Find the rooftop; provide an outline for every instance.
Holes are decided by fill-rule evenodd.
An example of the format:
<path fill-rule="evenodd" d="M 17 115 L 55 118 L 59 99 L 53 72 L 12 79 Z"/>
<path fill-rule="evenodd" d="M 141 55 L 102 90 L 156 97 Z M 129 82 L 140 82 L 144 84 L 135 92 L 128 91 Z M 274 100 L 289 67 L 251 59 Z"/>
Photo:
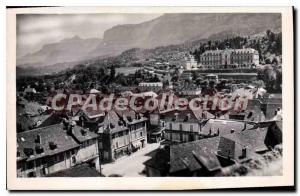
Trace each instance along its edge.
<path fill-rule="evenodd" d="M 73 136 L 68 135 L 66 130 L 64 129 L 62 124 L 53 125 L 19 133 L 17 135 L 18 150 L 20 153 L 21 157 L 31 159 L 35 159 L 41 157 L 53 155 L 62 152 L 75 148 L 79 146 L 77 142 L 71 137 Z M 42 148 L 43 152 L 39 153 L 37 152 L 37 148 Z M 56 147 L 51 149 L 50 144 L 52 144 Z"/>
<path fill-rule="evenodd" d="M 88 164 L 82 164 L 65 170 L 59 171 L 55 173 L 46 176 L 49 177 L 104 177 L 104 176 L 93 168 L 89 167 Z"/>

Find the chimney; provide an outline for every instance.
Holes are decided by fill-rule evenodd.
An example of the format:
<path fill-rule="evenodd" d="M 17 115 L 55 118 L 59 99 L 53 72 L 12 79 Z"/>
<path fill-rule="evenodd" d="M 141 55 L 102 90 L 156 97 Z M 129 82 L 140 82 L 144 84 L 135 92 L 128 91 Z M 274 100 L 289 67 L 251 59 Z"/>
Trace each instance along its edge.
<path fill-rule="evenodd" d="M 178 121 L 178 115 L 180 114 L 176 113 L 174 114 L 175 116 L 175 121 Z"/>
<path fill-rule="evenodd" d="M 67 133 L 69 135 L 74 135 L 74 125 L 71 123 L 70 122 L 68 126 Z"/>
<path fill-rule="evenodd" d="M 242 149 L 242 153 L 240 157 L 240 159 L 246 158 L 247 156 L 247 148 L 244 146 Z"/>
<path fill-rule="evenodd" d="M 191 119 L 191 114 L 189 112 L 187 115 L 188 120 Z"/>
<path fill-rule="evenodd" d="M 41 144 L 41 136 L 39 134 L 36 136 L 35 143 Z"/>
<path fill-rule="evenodd" d="M 63 121 L 64 129 L 68 129 L 69 125 L 69 121 L 65 118 L 63 118 Z"/>

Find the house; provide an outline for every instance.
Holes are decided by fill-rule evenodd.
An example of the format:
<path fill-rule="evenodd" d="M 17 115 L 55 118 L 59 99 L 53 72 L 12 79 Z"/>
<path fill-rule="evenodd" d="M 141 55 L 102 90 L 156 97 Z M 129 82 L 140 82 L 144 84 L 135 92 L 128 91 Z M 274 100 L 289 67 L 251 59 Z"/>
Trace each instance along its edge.
<path fill-rule="evenodd" d="M 266 111 L 265 112 L 266 119 L 270 119 L 269 120 L 273 118 L 277 115 L 278 111 L 280 111 L 282 107 L 282 94 L 269 94 L 269 95 L 266 101 L 265 106 Z"/>
<path fill-rule="evenodd" d="M 122 121 L 124 121 L 127 128 L 129 129 L 130 133 L 130 139 L 131 145 L 132 145 L 136 148 L 144 148 L 147 143 L 147 129 L 146 124 L 147 118 L 146 118 L 141 114 L 135 111 L 130 109 L 122 110 L 116 110 L 115 108 L 115 111 L 118 115 Z"/>
<path fill-rule="evenodd" d="M 194 56 L 190 54 L 186 54 L 188 55 L 185 55 L 185 68 L 186 70 L 190 70 L 197 69 L 198 65 L 197 67 L 197 62 L 194 57 Z"/>
<path fill-rule="evenodd" d="M 180 142 L 185 142 L 192 141 L 200 139 L 200 119 L 197 118 L 192 110 L 187 109 L 185 110 L 174 110 L 161 114 L 161 126 L 163 127 L 164 131 L 164 137 L 166 140 Z"/>
<path fill-rule="evenodd" d="M 64 125 L 70 129 L 70 133 L 73 138 L 80 146 L 76 154 L 76 164 L 89 163 L 89 165 L 96 169 L 97 171 L 101 170 L 100 166 L 99 157 L 99 151 L 98 142 L 99 135 L 93 132 L 92 132 L 88 130 L 90 129 L 79 126 L 74 123 L 74 121 L 63 121 Z"/>
<path fill-rule="evenodd" d="M 259 64 L 259 56 L 258 52 L 254 49 L 250 48 L 244 48 L 242 49 L 236 49 L 214 50 L 208 50 L 201 54 L 199 63 L 201 68 L 216 69 L 220 69 L 235 68 L 239 67 L 244 68 L 251 68 L 254 64 L 254 66 L 258 66 Z"/>
<path fill-rule="evenodd" d="M 29 85 L 24 91 L 25 95 L 29 95 L 30 96 L 36 94 L 37 92 L 35 88 L 31 88 Z"/>
<path fill-rule="evenodd" d="M 108 162 L 114 161 L 120 157 L 131 153 L 139 149 L 144 147 L 147 143 L 147 139 L 146 118 L 141 116 L 140 114 L 132 110 L 126 111 L 109 110 L 106 114 L 103 120 L 98 125 L 98 131 L 97 131 L 100 136 L 99 149 L 101 160 Z"/>
<path fill-rule="evenodd" d="M 163 87 L 163 83 L 161 82 L 141 82 L 140 84 L 139 82 L 138 89 L 140 89 L 142 91 L 155 91 L 153 92 L 161 90 Z"/>
<path fill-rule="evenodd" d="M 88 163 L 100 171 L 99 162 L 98 158 L 85 159 L 90 155 L 82 156 L 82 151 L 86 152 L 87 146 L 80 141 L 89 141 L 89 146 L 92 146 L 94 150 L 98 149 L 95 143 L 98 143 L 97 136 L 92 133 L 88 132 L 84 135 L 77 133 L 79 128 L 73 125 L 59 124 L 49 126 L 35 129 L 17 134 L 17 173 L 18 177 L 37 177 L 44 176 L 63 170 L 70 168 L 80 163 Z M 92 147 L 90 147 L 88 151 L 92 150 Z"/>
<path fill-rule="evenodd" d="M 154 155 L 148 160 L 144 162 L 146 175 L 148 177 L 158 177 L 167 176 L 169 175 L 169 171 L 170 163 L 169 165 L 170 159 L 170 148 L 159 148 L 154 152 L 153 153 Z"/>
<path fill-rule="evenodd" d="M 112 110 L 107 112 L 102 122 L 98 124 L 98 128 L 97 132 L 100 136 L 99 145 L 100 160 L 106 162 L 110 162 L 115 160 L 121 156 L 122 156 L 129 153 L 131 149 L 130 143 L 129 130 L 125 125 L 125 124 L 118 116 L 115 111 Z"/>
<path fill-rule="evenodd" d="M 241 164 L 261 156 L 260 153 L 268 150 L 264 142 L 266 137 L 267 129 L 263 128 L 255 128 L 257 129 L 248 130 L 238 133 L 231 133 L 221 136 L 202 139 L 195 141 L 170 146 L 169 156 L 169 160 L 165 159 L 164 162 L 154 161 L 158 158 L 154 156 L 152 158 L 145 162 L 147 176 L 215 176 L 222 172 L 223 169 L 238 163 Z"/>

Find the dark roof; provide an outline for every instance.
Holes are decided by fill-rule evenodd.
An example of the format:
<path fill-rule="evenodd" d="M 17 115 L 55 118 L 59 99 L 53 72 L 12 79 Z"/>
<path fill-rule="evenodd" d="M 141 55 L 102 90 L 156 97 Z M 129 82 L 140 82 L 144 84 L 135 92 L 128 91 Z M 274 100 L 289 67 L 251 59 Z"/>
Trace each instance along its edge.
<path fill-rule="evenodd" d="M 170 152 L 170 150 L 168 149 L 157 149 L 155 153 L 154 154 L 151 159 L 147 160 L 145 163 L 144 161 L 144 165 L 160 170 L 169 170 Z"/>
<path fill-rule="evenodd" d="M 92 139 L 98 138 L 99 136 L 99 135 L 93 132 L 92 132 L 85 128 L 75 125 L 73 131 L 74 136 L 78 141 L 79 143 Z"/>
<path fill-rule="evenodd" d="M 212 138 L 204 139 L 192 142 L 185 143 L 176 145 L 172 145 L 170 148 L 170 173 L 176 172 L 182 170 L 189 169 L 187 170 L 193 171 L 201 169 L 204 165 L 207 169 L 211 171 L 220 168 L 220 163 L 215 155 L 219 141 L 219 137 L 214 137 Z"/>
<path fill-rule="evenodd" d="M 129 129 L 123 124 L 119 124 L 120 120 L 121 122 L 120 118 L 114 110 L 111 110 L 106 113 L 104 118 L 102 122 L 100 123 L 99 124 L 99 128 L 100 126 L 98 133 L 110 133 L 110 134 L 125 130 Z"/>
<path fill-rule="evenodd" d="M 25 147 L 26 149 L 28 148 L 33 150 L 33 155 L 29 156 L 30 157 L 27 156 L 28 159 L 35 159 L 41 157 L 53 155 L 62 152 L 75 148 L 79 146 L 76 142 L 72 137 L 73 136 L 68 135 L 62 124 L 55 124 L 57 125 L 53 125 L 46 127 L 44 127 L 20 133 L 17 134 L 17 138 L 18 148 L 20 152 L 24 152 Z M 38 154 L 37 153 L 35 149 L 38 146 L 43 147 L 44 153 Z M 56 143 L 56 147 L 53 151 L 50 148 L 49 142 L 54 142 L 55 145 Z M 40 144 L 36 142 L 38 135 L 39 135 L 41 139 L 41 143 Z"/>
<path fill-rule="evenodd" d="M 91 107 L 89 107 L 84 110 L 81 109 L 80 111 L 84 111 L 83 112 L 89 119 L 91 119 L 103 116 L 105 115 L 105 111 L 98 108 L 95 110 Z"/>
<path fill-rule="evenodd" d="M 230 157 L 233 161 L 241 162 L 249 159 L 259 155 L 254 152 L 258 152 L 268 150 L 264 142 L 267 132 L 267 128 L 256 128 L 247 130 L 237 133 L 237 132 L 224 135 L 224 136 L 213 137 L 185 143 L 170 146 L 170 173 L 172 173 L 183 170 L 188 170 L 193 171 L 198 170 L 204 167 L 209 171 L 219 170 L 221 167 L 218 157 L 219 156 L 226 158 Z M 243 148 L 246 148 L 247 152 L 246 157 L 241 157 Z"/>
<path fill-rule="evenodd" d="M 215 134 L 215 133 L 219 132 L 220 135 L 225 135 L 231 133 L 232 128 L 234 131 L 235 132 L 240 132 L 245 129 L 250 129 L 255 127 L 255 124 L 251 124 L 244 122 L 229 120 L 214 119 L 210 119 L 208 120 L 203 122 L 203 124 L 201 128 L 201 134 L 208 135 L 210 132 L 211 130 L 211 134 Z"/>
<path fill-rule="evenodd" d="M 161 119 L 164 121 L 168 122 L 173 121 L 180 122 L 195 123 L 199 122 L 199 120 L 192 110 L 188 109 L 184 110 L 172 110 L 167 112 L 163 114 L 161 114 Z M 177 119 L 174 118 L 177 116 Z"/>
<path fill-rule="evenodd" d="M 267 128 L 256 128 L 258 129 L 246 130 L 239 133 L 228 134 L 223 136 L 225 138 L 230 139 L 241 146 L 245 147 L 248 149 L 250 149 L 255 152 L 264 151 L 268 149 L 264 142 L 267 132 Z"/>
<path fill-rule="evenodd" d="M 128 124 L 133 124 L 147 120 L 148 119 L 144 117 L 140 114 L 142 113 L 139 113 L 131 109 L 127 108 L 124 110 L 120 110 L 114 109 L 114 110 L 119 117 L 120 118 L 121 118 Z M 139 116 L 139 118 L 136 117 Z"/>
<path fill-rule="evenodd" d="M 87 164 L 82 164 L 71 168 L 47 175 L 47 177 L 104 177 L 103 175 L 93 168 L 89 167 L 89 165 Z"/>
<path fill-rule="evenodd" d="M 273 118 L 275 116 L 275 112 L 278 108 L 282 108 L 282 102 L 270 102 L 268 101 L 266 108 L 266 118 L 269 119 Z"/>

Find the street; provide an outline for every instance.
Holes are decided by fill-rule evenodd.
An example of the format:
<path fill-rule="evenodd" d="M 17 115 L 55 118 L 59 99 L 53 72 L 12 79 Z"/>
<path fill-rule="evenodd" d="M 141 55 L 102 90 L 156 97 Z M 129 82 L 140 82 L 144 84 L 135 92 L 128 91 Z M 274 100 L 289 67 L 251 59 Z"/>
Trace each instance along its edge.
<path fill-rule="evenodd" d="M 147 144 L 146 147 L 134 153 L 133 153 L 129 156 L 125 156 L 118 159 L 114 162 L 101 165 L 103 175 L 108 176 L 113 175 L 111 174 L 132 177 L 138 177 L 145 176 L 145 175 L 141 173 L 145 167 L 144 167 L 143 163 L 152 157 L 146 155 L 158 148 L 160 144 L 158 143 L 150 143 L 152 144 Z"/>

